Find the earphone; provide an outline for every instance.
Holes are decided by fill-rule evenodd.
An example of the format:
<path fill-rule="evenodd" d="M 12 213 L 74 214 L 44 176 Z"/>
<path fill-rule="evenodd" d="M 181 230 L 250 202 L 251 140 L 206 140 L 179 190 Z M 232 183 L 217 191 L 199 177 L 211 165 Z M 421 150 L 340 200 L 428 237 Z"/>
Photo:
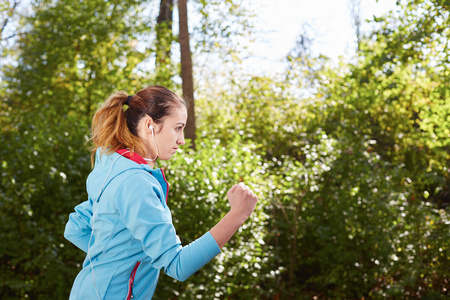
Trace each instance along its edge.
<path fill-rule="evenodd" d="M 152 159 L 144 158 L 144 160 L 149 161 L 154 161 L 156 160 L 158 156 L 158 151 L 159 153 L 158 148 L 156 142 L 156 140 L 154 131 L 154 127 L 152 124 L 148 126 L 149 130 L 151 130 L 155 145 L 157 152 L 155 158 Z"/>

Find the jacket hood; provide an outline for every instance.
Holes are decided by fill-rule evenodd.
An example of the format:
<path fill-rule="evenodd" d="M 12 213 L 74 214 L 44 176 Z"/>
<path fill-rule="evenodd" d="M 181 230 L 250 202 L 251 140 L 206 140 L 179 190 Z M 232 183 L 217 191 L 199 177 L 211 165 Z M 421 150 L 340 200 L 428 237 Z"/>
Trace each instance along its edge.
<path fill-rule="evenodd" d="M 150 173 L 158 180 L 166 196 L 166 200 L 167 202 L 168 186 L 164 173 L 162 169 L 153 169 L 147 164 L 140 164 L 119 154 L 116 152 L 112 154 L 108 154 L 99 147 L 96 152 L 94 169 L 93 170 L 88 177 L 87 183 L 87 191 L 91 200 L 98 202 L 101 193 L 115 177 L 129 170 L 142 170 Z"/>

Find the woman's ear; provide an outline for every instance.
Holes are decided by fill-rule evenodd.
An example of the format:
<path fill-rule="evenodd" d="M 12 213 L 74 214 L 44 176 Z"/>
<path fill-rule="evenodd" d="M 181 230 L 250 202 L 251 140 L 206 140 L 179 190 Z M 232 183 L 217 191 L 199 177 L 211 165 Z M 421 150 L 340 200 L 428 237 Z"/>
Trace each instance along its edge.
<path fill-rule="evenodd" d="M 154 123 L 152 118 L 148 116 L 144 116 L 139 122 L 138 127 L 138 135 L 142 137 L 147 135 L 150 131 L 151 134 L 151 131 L 150 126 L 153 126 L 155 130 L 155 123 Z"/>
<path fill-rule="evenodd" d="M 145 118 L 144 125 L 145 123 L 145 128 L 147 129 L 154 130 L 155 126 L 155 124 L 153 120 L 150 116 L 146 116 Z"/>

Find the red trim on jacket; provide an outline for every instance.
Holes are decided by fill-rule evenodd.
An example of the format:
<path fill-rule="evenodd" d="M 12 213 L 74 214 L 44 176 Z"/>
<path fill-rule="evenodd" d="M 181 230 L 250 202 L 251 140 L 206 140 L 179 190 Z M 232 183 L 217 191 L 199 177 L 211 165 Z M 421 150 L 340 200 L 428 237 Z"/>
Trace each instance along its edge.
<path fill-rule="evenodd" d="M 127 297 L 126 296 L 126 300 L 130 300 L 134 298 L 134 296 L 132 294 L 132 289 L 134 285 L 134 281 L 136 272 L 138 267 L 140 264 L 139 260 L 134 267 L 131 273 L 129 281 Z"/>
<path fill-rule="evenodd" d="M 169 184 L 167 180 L 166 179 L 164 171 L 165 170 L 161 168 L 161 172 L 164 180 L 167 186 L 166 193 L 166 204 L 167 206 L 168 198 L 169 188 Z"/>
<path fill-rule="evenodd" d="M 147 163 L 139 154 L 135 153 L 133 153 L 127 149 L 121 149 L 117 150 L 117 153 L 139 164 L 147 164 Z"/>

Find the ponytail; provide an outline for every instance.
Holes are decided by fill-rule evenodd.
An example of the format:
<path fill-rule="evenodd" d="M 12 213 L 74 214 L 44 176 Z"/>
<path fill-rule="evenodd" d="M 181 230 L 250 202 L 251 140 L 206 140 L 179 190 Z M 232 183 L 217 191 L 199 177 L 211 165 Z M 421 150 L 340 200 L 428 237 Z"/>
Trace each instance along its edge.
<path fill-rule="evenodd" d="M 107 99 L 99 110 L 95 113 L 91 127 L 92 135 L 90 139 L 92 143 L 91 154 L 91 163 L 94 164 L 95 154 L 96 151 L 99 147 L 104 153 L 109 154 L 113 153 L 120 149 L 129 148 L 132 153 L 136 151 L 143 152 L 143 147 L 141 139 L 136 135 L 131 133 L 128 128 L 126 114 L 124 107 L 127 101 L 127 93 L 120 91 L 113 94 Z"/>

